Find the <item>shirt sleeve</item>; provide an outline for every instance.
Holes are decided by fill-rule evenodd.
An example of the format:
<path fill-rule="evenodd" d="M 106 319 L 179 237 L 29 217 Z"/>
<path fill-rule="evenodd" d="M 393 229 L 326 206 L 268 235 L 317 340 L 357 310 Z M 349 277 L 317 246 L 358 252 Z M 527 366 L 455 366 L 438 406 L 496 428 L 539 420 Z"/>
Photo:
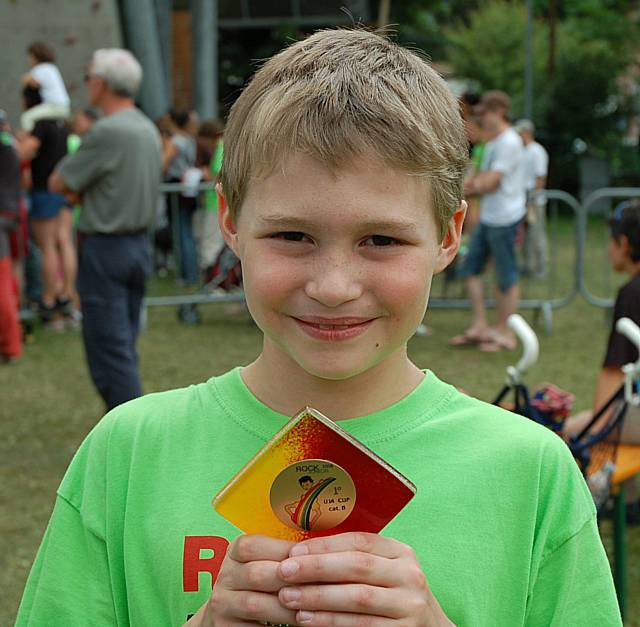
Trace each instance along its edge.
<path fill-rule="evenodd" d="M 82 627 L 90 624 L 100 627 L 117 625 L 117 621 L 110 581 L 107 551 L 105 541 L 84 525 L 79 511 L 63 497 L 58 496 L 53 513 L 28 579 L 16 621 L 16 627 L 47 625 L 65 625 L 69 627 Z"/>
<path fill-rule="evenodd" d="M 524 158 L 523 149 L 511 141 L 500 141 L 494 145 L 494 149 L 491 158 L 488 169 L 491 171 L 496 171 L 505 174 L 517 168 L 520 162 Z"/>
<path fill-rule="evenodd" d="M 564 625 L 568 626 L 595 625 L 602 627 L 621 627 L 622 623 L 616 599 L 615 590 L 609 564 L 599 536 L 595 515 L 575 534 L 544 559 L 539 570 L 529 599 L 525 626 L 530 627 L 537 627 L 541 625 Z"/>
<path fill-rule="evenodd" d="M 633 362 L 638 359 L 638 350 L 630 340 L 623 335 L 617 332 L 615 326 L 618 320 L 623 317 L 627 317 L 633 320 L 636 324 L 640 325 L 640 301 L 632 288 L 628 285 L 622 287 L 618 294 L 614 307 L 613 322 L 609 337 L 607 349 L 602 367 L 620 367 L 627 363 Z"/>
<path fill-rule="evenodd" d="M 77 192 L 82 192 L 115 168 L 119 155 L 118 151 L 110 148 L 108 133 L 97 127 L 97 124 L 88 132 L 79 148 L 75 153 L 69 154 L 59 163 L 57 170 L 68 188 Z"/>
<path fill-rule="evenodd" d="M 52 72 L 50 66 L 43 64 L 37 64 L 30 69 L 30 74 L 41 86 L 45 83 L 52 80 Z"/>
<path fill-rule="evenodd" d="M 542 146 L 538 145 L 534 155 L 534 173 L 536 177 L 546 177 L 548 172 L 548 155 Z"/>

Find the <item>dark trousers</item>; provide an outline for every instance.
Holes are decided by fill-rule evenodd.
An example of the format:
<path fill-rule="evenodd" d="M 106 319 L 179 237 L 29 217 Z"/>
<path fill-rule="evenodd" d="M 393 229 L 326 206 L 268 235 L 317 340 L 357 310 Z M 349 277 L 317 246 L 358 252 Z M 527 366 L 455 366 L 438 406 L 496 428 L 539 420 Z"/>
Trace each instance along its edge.
<path fill-rule="evenodd" d="M 142 395 L 135 344 L 139 329 L 140 311 L 145 291 L 145 284 L 151 270 L 151 262 L 147 233 L 130 235 L 91 235 L 83 237 L 80 246 L 78 285 L 83 317 L 83 336 L 87 361 L 93 382 L 109 409 Z"/>
<path fill-rule="evenodd" d="M 180 242 L 180 271 L 181 277 L 188 286 L 197 286 L 199 277 L 198 258 L 196 243 L 193 232 L 193 215 L 196 208 L 195 199 L 188 198 L 184 198 L 183 201 L 194 201 L 191 203 L 185 202 L 180 204 L 179 209 L 179 217 L 178 222 Z"/>

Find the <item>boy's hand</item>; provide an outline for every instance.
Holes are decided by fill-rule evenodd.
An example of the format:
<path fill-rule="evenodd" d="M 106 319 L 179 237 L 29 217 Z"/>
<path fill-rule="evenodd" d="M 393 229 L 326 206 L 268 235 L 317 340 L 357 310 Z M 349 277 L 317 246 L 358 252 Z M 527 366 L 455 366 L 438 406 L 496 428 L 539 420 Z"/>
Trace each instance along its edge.
<path fill-rule="evenodd" d="M 187 624 L 211 627 L 222 627 L 255 624 L 259 622 L 269 622 L 275 624 L 285 623 L 295 625 L 295 610 L 283 607 L 276 594 L 285 583 L 278 575 L 278 568 L 282 560 L 286 559 L 295 543 L 258 535 L 245 535 L 239 537 L 229 546 L 210 599 Z"/>
<path fill-rule="evenodd" d="M 407 626 L 436 626 L 453 625 L 445 615 L 431 592 L 414 552 L 410 547 L 392 539 L 369 533 L 348 533 L 339 535 L 312 539 L 292 546 L 290 558 L 277 565 L 277 578 L 287 583 L 277 594 L 283 606 L 295 612 L 295 623 L 299 625 L 341 627 L 355 627 L 364 623 L 369 627 L 391 627 L 394 622 Z"/>

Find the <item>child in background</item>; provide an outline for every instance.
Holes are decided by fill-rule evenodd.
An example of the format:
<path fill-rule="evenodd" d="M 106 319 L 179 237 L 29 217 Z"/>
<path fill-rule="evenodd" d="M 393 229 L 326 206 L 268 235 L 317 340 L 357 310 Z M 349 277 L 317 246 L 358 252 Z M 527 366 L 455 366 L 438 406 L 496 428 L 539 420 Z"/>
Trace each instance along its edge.
<path fill-rule="evenodd" d="M 218 211 L 224 240 L 242 262 L 247 305 L 264 338 L 256 360 L 199 385 L 139 398 L 110 412 L 83 443 L 58 491 L 55 508 L 23 597 L 16 626 L 54 624 L 215 625 L 281 624 L 316 627 L 331 625 L 476 626 L 621 625 L 609 564 L 599 537 L 593 500 L 565 443 L 543 426 L 465 395 L 410 361 L 406 344 L 425 313 L 432 276 L 449 265 L 458 250 L 465 210 L 461 187 L 469 153 L 457 102 L 441 77 L 418 55 L 363 29 L 318 31 L 274 56 L 258 72 L 232 108 L 226 129 Z M 289 419 L 307 404 L 330 417 L 417 485 L 417 495 L 380 534 L 346 533 L 296 543 L 259 535 L 244 535 L 211 509 L 211 498 Z"/>
<path fill-rule="evenodd" d="M 620 318 L 627 317 L 640 326 L 640 201 L 634 200 L 619 204 L 609 222 L 610 234 L 608 250 L 610 260 L 614 270 L 628 275 L 629 279 L 620 289 L 616 297 L 611 328 L 604 360 L 597 379 L 593 405 L 593 409 L 582 412 L 568 419 L 565 425 L 565 432 L 576 436 L 591 420 L 595 411 L 599 410 L 620 387 L 625 379 L 621 366 L 638 360 L 638 351 L 631 341 L 616 330 L 616 323 Z M 627 410 L 620 439 L 621 443 L 640 444 L 640 409 L 630 406 Z M 630 524 L 640 524 L 640 495 L 638 491 L 636 478 L 632 478 L 625 483 L 625 493 L 627 500 L 627 519 Z M 595 427 L 607 420 L 609 414 L 605 413 Z"/>
<path fill-rule="evenodd" d="M 54 63 L 55 57 L 53 50 L 46 44 L 42 42 L 34 42 L 27 49 L 28 60 L 31 70 L 22 77 L 22 83 L 24 87 L 32 87 L 39 90 L 42 103 L 24 112 L 21 117 L 21 126 L 24 131 L 31 132 L 37 121 L 45 119 L 65 119 L 70 115 L 69 98 L 64 82 L 58 68 Z"/>

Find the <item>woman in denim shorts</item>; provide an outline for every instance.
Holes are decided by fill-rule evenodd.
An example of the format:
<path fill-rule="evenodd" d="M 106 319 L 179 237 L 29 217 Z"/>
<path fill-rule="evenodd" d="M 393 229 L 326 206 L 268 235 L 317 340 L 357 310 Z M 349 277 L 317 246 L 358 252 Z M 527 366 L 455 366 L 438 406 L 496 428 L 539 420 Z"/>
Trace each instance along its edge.
<path fill-rule="evenodd" d="M 42 276 L 43 288 L 39 311 L 40 316 L 45 325 L 61 330 L 64 326 L 61 320 L 56 320 L 56 311 L 70 309 L 70 300 L 75 294 L 74 287 L 77 259 L 71 231 L 61 212 L 68 205 L 66 200 L 62 195 L 48 191 L 48 177 L 62 157 L 66 154 L 68 131 L 66 120 L 55 118 L 38 120 L 31 132 L 23 136 L 19 144 L 19 151 L 22 158 L 30 161 L 31 171 L 30 210 L 29 216 L 32 235 L 42 255 Z M 36 89 L 26 87 L 23 94 L 26 109 L 38 105 L 39 95 Z"/>

